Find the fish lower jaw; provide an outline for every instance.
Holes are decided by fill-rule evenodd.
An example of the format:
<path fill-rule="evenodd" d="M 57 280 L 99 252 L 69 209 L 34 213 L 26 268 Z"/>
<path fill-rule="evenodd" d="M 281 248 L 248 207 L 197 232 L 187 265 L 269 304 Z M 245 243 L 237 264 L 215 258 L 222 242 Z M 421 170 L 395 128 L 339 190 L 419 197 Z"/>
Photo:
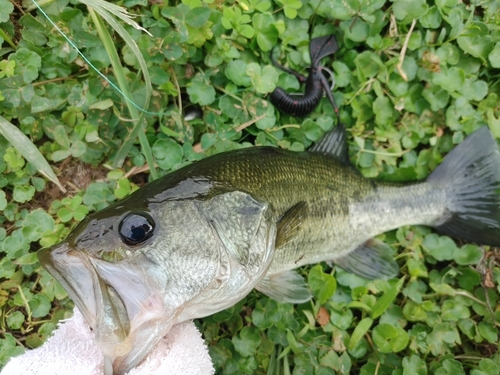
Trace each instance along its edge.
<path fill-rule="evenodd" d="M 130 329 L 127 336 L 115 335 L 108 335 L 109 340 L 98 341 L 98 345 L 105 357 L 113 363 L 117 358 L 132 355 L 135 350 L 136 352 L 138 347 L 142 346 L 144 339 L 140 334 L 143 330 L 147 330 L 147 326 L 156 322 L 163 320 L 169 315 L 167 311 L 172 311 L 169 309 L 165 309 L 162 299 L 157 295 L 152 295 L 138 307 L 138 311 L 133 316 L 129 316 Z M 115 325 L 119 325 L 119 322 L 115 322 Z M 105 333 L 106 326 L 103 331 Z"/>

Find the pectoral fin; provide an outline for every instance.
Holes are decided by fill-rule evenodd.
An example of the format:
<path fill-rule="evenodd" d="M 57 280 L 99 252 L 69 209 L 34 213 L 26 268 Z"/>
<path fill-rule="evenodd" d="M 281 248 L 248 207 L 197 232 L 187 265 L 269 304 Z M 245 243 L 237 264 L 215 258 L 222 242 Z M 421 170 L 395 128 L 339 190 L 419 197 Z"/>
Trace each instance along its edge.
<path fill-rule="evenodd" d="M 386 279 L 394 277 L 398 274 L 399 268 L 398 264 L 393 258 L 393 253 L 390 247 L 386 244 L 376 239 L 370 239 L 356 249 L 356 250 L 341 258 L 335 259 L 334 262 L 342 268 L 359 276 L 369 279 L 374 279 L 381 278 Z"/>
<path fill-rule="evenodd" d="M 278 302 L 300 304 L 298 303 L 304 303 L 311 299 L 312 296 L 302 276 L 293 271 L 286 271 L 281 273 L 266 276 L 255 288 L 259 291 Z"/>
<path fill-rule="evenodd" d="M 294 237 L 297 233 L 301 227 L 308 215 L 308 206 L 306 202 L 299 202 L 289 209 L 282 217 L 279 222 L 277 226 L 277 234 L 275 244 L 275 248 L 278 249 L 284 245 Z"/>

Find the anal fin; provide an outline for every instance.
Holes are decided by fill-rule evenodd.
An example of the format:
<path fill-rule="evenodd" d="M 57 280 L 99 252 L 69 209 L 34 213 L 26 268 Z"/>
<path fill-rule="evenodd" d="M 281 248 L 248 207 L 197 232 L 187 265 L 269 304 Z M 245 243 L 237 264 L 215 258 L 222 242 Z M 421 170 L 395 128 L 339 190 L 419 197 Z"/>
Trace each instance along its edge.
<path fill-rule="evenodd" d="M 254 288 L 256 289 L 269 297 L 279 302 L 297 304 L 304 303 L 310 300 L 312 296 L 302 276 L 293 271 L 287 271 L 276 274 L 268 275 L 262 279 L 260 283 Z"/>
<path fill-rule="evenodd" d="M 376 239 L 370 239 L 352 252 L 345 256 L 334 260 L 334 263 L 347 271 L 368 279 L 376 279 L 378 278 L 387 279 L 395 277 L 399 271 L 399 267 L 397 263 L 393 258 L 393 253 L 390 247 L 381 241 Z"/>

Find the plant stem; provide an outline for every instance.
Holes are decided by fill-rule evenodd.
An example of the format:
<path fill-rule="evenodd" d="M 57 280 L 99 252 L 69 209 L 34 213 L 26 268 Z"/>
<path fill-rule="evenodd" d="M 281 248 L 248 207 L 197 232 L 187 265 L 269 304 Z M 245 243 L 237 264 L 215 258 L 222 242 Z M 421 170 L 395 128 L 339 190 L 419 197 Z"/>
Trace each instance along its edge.
<path fill-rule="evenodd" d="M 18 289 L 22 300 L 23 300 L 26 310 L 26 311 L 28 314 L 28 321 L 31 325 L 31 320 L 32 312 L 28 302 L 25 296 L 21 286 L 18 286 Z"/>
<path fill-rule="evenodd" d="M 141 145 L 142 151 L 150 168 L 150 172 L 153 179 L 158 178 L 152 155 L 151 147 L 144 131 L 145 125 L 145 120 L 142 112 L 139 116 L 138 110 L 127 99 L 126 104 L 134 122 L 132 130 L 124 140 L 123 145 L 115 156 L 114 167 L 118 167 L 122 165 L 132 146 L 135 139 L 138 135 Z M 124 95 L 128 98 L 132 98 L 128 85 L 125 73 L 116 49 L 112 39 L 101 18 L 92 8 L 88 7 L 91 16 L 96 26 L 97 31 L 109 56 L 119 86 Z"/>
<path fill-rule="evenodd" d="M 16 46 L 13 42 L 11 38 L 0 28 L 0 38 L 4 39 L 15 51 L 17 47 Z"/>

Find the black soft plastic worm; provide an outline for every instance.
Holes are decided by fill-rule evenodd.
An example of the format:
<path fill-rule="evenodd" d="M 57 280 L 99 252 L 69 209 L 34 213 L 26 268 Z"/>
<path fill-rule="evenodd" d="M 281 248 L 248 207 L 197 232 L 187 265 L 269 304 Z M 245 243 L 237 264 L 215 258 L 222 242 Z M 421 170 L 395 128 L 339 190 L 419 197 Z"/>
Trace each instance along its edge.
<path fill-rule="evenodd" d="M 302 75 L 277 63 L 273 58 L 271 52 L 271 60 L 274 65 L 283 70 L 296 76 L 301 83 L 306 83 L 305 92 L 303 96 L 291 95 L 278 86 L 270 95 L 270 100 L 280 111 L 290 115 L 302 117 L 307 115 L 313 111 L 319 103 L 323 95 L 324 90 L 338 117 L 338 109 L 327 81 L 323 74 L 320 65 L 321 59 L 327 56 L 335 53 L 338 49 L 337 41 L 333 35 L 322 36 L 311 40 L 310 47 L 311 65 L 308 77 Z"/>

